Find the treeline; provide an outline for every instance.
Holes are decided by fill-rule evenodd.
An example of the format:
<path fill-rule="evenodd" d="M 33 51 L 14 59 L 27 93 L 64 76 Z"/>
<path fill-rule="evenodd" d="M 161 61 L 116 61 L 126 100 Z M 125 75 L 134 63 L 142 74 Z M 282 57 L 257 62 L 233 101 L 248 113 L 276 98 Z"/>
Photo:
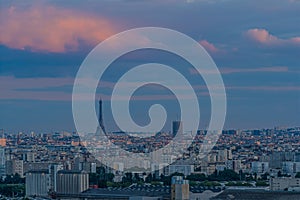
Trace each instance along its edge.
<path fill-rule="evenodd" d="M 4 179 L 0 179 L 0 184 L 25 184 L 25 178 L 23 178 L 18 174 L 17 173 L 13 175 L 7 175 Z"/>
<path fill-rule="evenodd" d="M 0 184 L 0 194 L 7 197 L 24 197 L 25 195 L 25 184 Z"/>
<path fill-rule="evenodd" d="M 0 194 L 7 197 L 21 197 L 25 196 L 25 178 L 20 178 L 22 177 L 18 174 L 13 174 L 15 175 L 7 175 L 4 179 L 0 179 Z"/>
<path fill-rule="evenodd" d="M 165 185 L 170 185 L 171 183 L 172 176 L 184 176 L 184 174 L 179 173 L 175 173 L 169 176 L 159 175 L 161 176 L 157 177 L 150 173 L 146 176 L 145 180 L 138 175 L 140 174 L 127 172 L 122 178 L 121 182 L 114 182 L 114 174 L 110 173 L 107 173 L 103 167 L 99 167 L 101 168 L 97 168 L 97 173 L 90 174 L 90 185 L 96 185 L 101 188 L 110 187 L 126 187 L 134 183 L 140 184 L 144 183 L 159 184 L 163 183 Z M 216 171 L 212 174 L 207 176 L 204 174 L 192 174 L 184 178 L 190 181 L 194 183 L 194 182 L 223 181 L 252 181 L 256 180 L 257 176 L 251 174 L 247 174 L 240 172 L 239 174 L 234 171 L 229 169 L 226 169 L 222 171 Z"/>

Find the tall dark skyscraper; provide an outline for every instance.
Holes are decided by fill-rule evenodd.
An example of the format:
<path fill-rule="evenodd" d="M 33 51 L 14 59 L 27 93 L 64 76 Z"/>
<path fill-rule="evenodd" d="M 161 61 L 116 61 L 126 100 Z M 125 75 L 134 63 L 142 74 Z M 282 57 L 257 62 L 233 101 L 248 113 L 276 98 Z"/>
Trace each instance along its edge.
<path fill-rule="evenodd" d="M 99 102 L 99 119 L 98 117 L 99 124 L 99 128 L 100 130 L 98 131 L 103 131 L 104 135 L 106 133 L 103 121 L 103 117 L 102 104 L 102 99 L 100 99 Z"/>

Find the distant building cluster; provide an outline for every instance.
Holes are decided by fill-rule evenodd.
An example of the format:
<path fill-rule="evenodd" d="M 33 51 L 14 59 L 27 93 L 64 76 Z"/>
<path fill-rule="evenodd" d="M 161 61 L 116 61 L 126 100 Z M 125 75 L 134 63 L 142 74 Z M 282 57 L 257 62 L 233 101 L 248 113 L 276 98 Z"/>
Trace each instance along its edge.
<path fill-rule="evenodd" d="M 300 172 L 300 128 L 276 128 L 272 129 L 252 130 L 224 130 L 217 143 L 210 153 L 203 158 L 199 152 L 207 131 L 199 131 L 191 146 L 185 151 L 177 152 L 167 148 L 161 155 L 152 154 L 151 159 L 140 163 L 129 163 L 126 157 L 120 154 L 118 162 L 113 162 L 112 168 L 107 167 L 95 159 L 87 150 L 84 143 L 76 133 L 61 132 L 49 133 L 32 133 L 3 134 L 0 140 L 0 174 L 2 179 L 16 174 L 26 178 L 26 196 L 73 195 L 77 195 L 85 192 L 90 187 L 88 174 L 97 172 L 97 168 L 101 166 L 114 175 L 114 182 L 121 182 L 125 174 L 123 170 L 129 168 L 141 178 L 145 179 L 147 175 L 142 172 L 152 173 L 153 177 L 158 179 L 162 176 L 169 176 L 175 173 L 179 173 L 186 177 L 191 175 L 200 174 L 210 175 L 229 169 L 240 175 L 249 176 L 268 181 L 270 190 L 279 191 L 300 191 Z M 126 134 L 122 132 L 115 133 L 108 133 L 111 142 L 133 152 L 148 152 L 166 145 L 182 128 L 183 122 L 177 121 L 173 123 L 173 130 L 168 133 L 161 133 L 143 140 Z M 189 183 L 179 177 L 172 179 L 171 187 L 168 191 L 172 197 L 182 195 L 179 199 L 190 199 L 195 195 L 185 192 L 189 190 Z M 174 193 L 174 188 L 181 193 Z"/>

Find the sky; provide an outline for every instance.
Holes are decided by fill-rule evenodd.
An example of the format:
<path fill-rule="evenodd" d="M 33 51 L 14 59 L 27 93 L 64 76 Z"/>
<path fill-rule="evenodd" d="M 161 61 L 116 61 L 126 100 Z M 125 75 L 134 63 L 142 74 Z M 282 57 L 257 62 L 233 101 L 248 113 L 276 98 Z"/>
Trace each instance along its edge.
<path fill-rule="evenodd" d="M 184 33 L 201 44 L 211 56 L 221 72 L 227 95 L 227 115 L 224 129 L 245 129 L 268 128 L 278 126 L 291 127 L 300 125 L 300 14 L 300 0 L 264 0 L 260 1 L 244 0 L 151 0 L 135 0 L 69 1 L 57 1 L 0 1 L 0 127 L 9 132 L 28 131 L 44 132 L 55 131 L 75 131 L 72 113 L 72 91 L 74 79 L 81 64 L 90 51 L 100 42 L 115 34 L 129 29 L 141 27 L 164 27 Z M 185 61 L 167 52 L 142 50 L 122 56 L 109 67 L 113 68 L 107 71 L 103 78 L 104 85 L 99 84 L 97 95 L 104 99 L 104 122 L 111 131 L 116 129 L 109 107 L 109 98 L 113 86 L 123 72 L 137 65 L 153 61 L 170 65 L 181 72 L 190 79 L 200 100 L 201 116 L 200 128 L 206 127 L 209 121 L 210 109 L 209 97 L 201 76 L 195 73 Z M 144 92 L 136 91 L 135 95 L 140 98 L 133 99 L 129 106 L 137 124 L 145 125 L 150 121 L 146 110 L 154 103 L 162 103 L 168 112 L 168 122 L 164 129 L 170 129 L 170 122 L 178 117 L 178 103 L 171 92 L 165 88 L 145 85 Z M 138 42 L 138 38 L 132 38 L 128 43 Z"/>

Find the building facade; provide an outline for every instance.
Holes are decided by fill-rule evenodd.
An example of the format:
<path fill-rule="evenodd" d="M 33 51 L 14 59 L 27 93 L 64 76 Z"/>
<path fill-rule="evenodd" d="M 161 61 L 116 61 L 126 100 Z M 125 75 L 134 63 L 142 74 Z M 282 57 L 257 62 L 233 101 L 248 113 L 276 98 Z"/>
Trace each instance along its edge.
<path fill-rule="evenodd" d="M 176 172 L 184 174 L 186 176 L 191 175 L 194 171 L 194 165 L 190 164 L 173 164 L 166 167 L 170 170 L 168 170 L 168 174 L 165 175 L 171 175 Z"/>
<path fill-rule="evenodd" d="M 6 174 L 9 175 L 19 174 L 22 177 L 24 177 L 24 173 L 23 160 L 19 160 L 13 159 L 15 160 L 10 160 L 6 161 Z"/>
<path fill-rule="evenodd" d="M 270 181 L 270 190 L 275 191 L 300 191 L 300 178 L 285 177 L 282 177 L 278 178 L 271 178 Z"/>
<path fill-rule="evenodd" d="M 172 177 L 171 188 L 171 200 L 189 200 L 189 184 L 188 180 L 184 180 L 183 177 L 179 176 L 174 176 Z"/>
<path fill-rule="evenodd" d="M 48 170 L 37 170 L 35 171 L 31 171 L 27 173 L 26 174 L 26 196 L 28 197 L 33 196 L 37 196 L 44 197 L 48 196 L 49 188 L 49 175 Z"/>
<path fill-rule="evenodd" d="M 62 170 L 57 172 L 57 193 L 62 194 L 77 194 L 82 192 L 88 189 L 89 187 L 89 177 L 87 173 L 83 171 L 67 170 Z"/>
<path fill-rule="evenodd" d="M 252 162 L 251 165 L 251 169 L 252 173 L 262 174 L 268 172 L 269 170 L 269 163 L 267 162 Z"/>

